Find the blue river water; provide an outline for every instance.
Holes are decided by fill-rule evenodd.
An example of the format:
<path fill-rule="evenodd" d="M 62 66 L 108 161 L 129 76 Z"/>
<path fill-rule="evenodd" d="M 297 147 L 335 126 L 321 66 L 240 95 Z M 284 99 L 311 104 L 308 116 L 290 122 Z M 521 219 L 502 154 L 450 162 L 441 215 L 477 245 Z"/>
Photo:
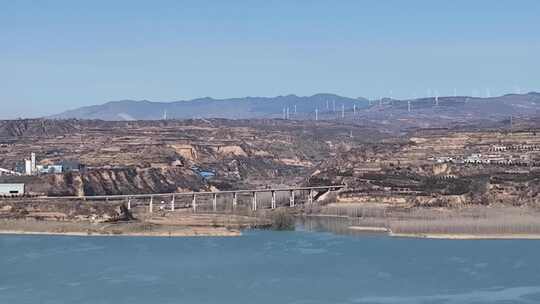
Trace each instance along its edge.
<path fill-rule="evenodd" d="M 389 238 L 385 236 L 350 236 L 319 232 L 298 231 L 284 232 L 262 231 L 248 231 L 240 238 L 203 238 L 87 237 L 53 236 L 0 236 L 0 303 L 10 304 L 27 303 L 128 303 L 132 304 L 147 303 L 295 303 L 299 304 L 318 303 L 441 303 L 448 304 L 475 303 L 540 303 L 540 241 L 512 240 L 480 240 L 468 241 Z"/>

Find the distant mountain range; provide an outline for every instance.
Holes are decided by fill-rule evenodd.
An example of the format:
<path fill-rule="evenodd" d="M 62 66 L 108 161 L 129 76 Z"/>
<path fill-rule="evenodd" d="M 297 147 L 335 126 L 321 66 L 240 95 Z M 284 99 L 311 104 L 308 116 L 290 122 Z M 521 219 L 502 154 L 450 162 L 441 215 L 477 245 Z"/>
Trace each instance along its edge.
<path fill-rule="evenodd" d="M 439 119 L 449 121 L 455 120 L 464 121 L 482 119 L 496 120 L 514 115 L 531 116 L 538 115 L 540 108 L 540 93 L 533 92 L 525 94 L 512 94 L 496 97 L 485 98 L 461 96 L 436 98 L 432 97 L 409 100 L 398 100 L 387 98 L 371 101 L 364 98 L 352 98 L 331 94 L 320 94 L 304 97 L 293 95 L 270 97 L 251 97 L 224 99 L 203 98 L 186 101 L 160 102 L 125 100 L 108 102 L 104 104 L 79 108 L 48 117 L 58 119 L 97 119 L 113 121 L 206 118 L 246 119 L 251 118 L 283 118 L 288 114 L 290 118 L 299 119 L 314 119 L 316 109 L 319 119 L 354 119 L 361 118 L 377 120 L 392 119 L 406 119 L 435 120 Z"/>
<path fill-rule="evenodd" d="M 54 118 L 65 119 L 69 118 L 86 119 L 119 120 L 149 120 L 164 119 L 217 118 L 239 119 L 244 118 L 280 118 L 289 113 L 289 117 L 313 112 L 318 107 L 321 112 L 335 107 L 341 109 L 342 107 L 349 108 L 354 107 L 367 108 L 369 104 L 368 100 L 363 98 L 351 98 L 330 94 L 317 94 L 309 97 L 302 97 L 294 95 L 271 97 L 251 97 L 224 99 L 215 99 L 208 97 L 185 101 L 161 102 L 125 100 L 108 102 L 101 105 L 89 106 L 67 111 L 47 118 Z"/>

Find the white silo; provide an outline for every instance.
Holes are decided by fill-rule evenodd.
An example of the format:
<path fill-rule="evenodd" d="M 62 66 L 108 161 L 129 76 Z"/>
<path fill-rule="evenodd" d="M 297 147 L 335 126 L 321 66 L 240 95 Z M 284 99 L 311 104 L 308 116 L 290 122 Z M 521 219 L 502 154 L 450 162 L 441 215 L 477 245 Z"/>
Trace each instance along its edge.
<path fill-rule="evenodd" d="M 25 174 L 28 175 L 32 175 L 32 161 L 27 159 L 25 159 Z"/>
<path fill-rule="evenodd" d="M 31 171 L 33 175 L 36 171 L 36 155 L 33 151 L 31 154 Z"/>

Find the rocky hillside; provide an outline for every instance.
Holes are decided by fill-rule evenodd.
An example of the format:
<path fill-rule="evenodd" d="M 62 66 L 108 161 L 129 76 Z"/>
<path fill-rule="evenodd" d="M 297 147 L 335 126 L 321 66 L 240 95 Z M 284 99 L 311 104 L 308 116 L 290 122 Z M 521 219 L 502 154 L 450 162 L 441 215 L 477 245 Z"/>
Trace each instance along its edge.
<path fill-rule="evenodd" d="M 79 121 L 75 120 L 59 120 L 37 119 L 22 119 L 20 120 L 6 120 L 0 121 L 0 137 L 8 138 L 13 137 L 45 137 L 54 136 L 73 133 L 81 129 L 81 125 Z"/>
<path fill-rule="evenodd" d="M 137 121 L 133 122 L 91 121 L 46 121 L 41 129 L 31 126 L 40 125 L 39 120 L 17 122 L 16 126 L 26 126 L 0 145 L 0 167 L 10 169 L 33 152 L 37 153 L 38 165 L 56 164 L 64 160 L 76 160 L 86 165 L 88 171 L 30 177 L 1 177 L 0 181 L 12 182 L 23 178 L 30 192 L 54 195 L 83 195 L 154 193 L 214 189 L 262 188 L 269 186 L 312 184 L 346 184 L 349 188 L 341 197 L 359 200 L 385 200 L 407 202 L 411 204 L 439 206 L 451 203 L 471 203 L 502 202 L 519 205 L 536 202 L 540 189 L 538 182 L 540 169 L 540 138 L 538 134 L 538 121 L 534 119 L 522 120 L 512 130 L 496 128 L 415 129 L 398 137 L 379 132 L 371 127 L 345 121 L 280 120 L 245 120 L 203 119 L 197 120 Z M 468 158 L 477 159 L 476 163 L 464 163 Z M 37 141 L 36 134 L 44 134 Z"/>
<path fill-rule="evenodd" d="M 360 201 L 402 203 L 417 206 L 445 207 L 451 205 L 478 204 L 502 204 L 518 206 L 525 205 L 539 206 L 540 202 L 540 139 L 535 131 L 528 130 L 510 134 L 498 131 L 458 132 L 442 131 L 430 134 L 418 132 L 406 142 L 365 144 L 339 152 L 336 156 L 320 164 L 308 179 L 311 185 L 344 183 L 348 189 L 342 193 L 342 198 Z"/>
<path fill-rule="evenodd" d="M 127 168 L 122 169 L 97 169 L 82 173 L 73 173 L 45 175 L 35 178 L 26 180 L 28 191 L 38 194 L 45 194 L 51 196 L 111 195 L 126 194 L 157 193 L 166 193 L 186 191 L 198 191 L 208 189 L 208 185 L 196 174 L 192 171 L 179 168 L 169 168 L 163 169 L 151 168 L 147 169 Z"/>
<path fill-rule="evenodd" d="M 386 136 L 366 127 L 338 122 L 322 121 L 268 120 L 235 120 L 212 119 L 208 120 L 184 120 L 118 122 L 93 120 L 51 121 L 44 125 L 64 123 L 72 128 L 59 129 L 54 136 L 49 132 L 36 140 L 37 132 L 23 132 L 0 145 L 0 167 L 12 170 L 33 152 L 37 154 L 38 165 L 58 164 L 65 160 L 79 161 L 92 171 L 102 175 L 113 174 L 122 186 L 122 179 L 129 179 L 123 188 L 114 186 L 115 179 L 104 176 L 97 178 L 87 176 L 88 180 L 95 179 L 90 188 L 75 184 L 82 182 L 75 176 L 72 182 L 50 180 L 49 184 L 66 185 L 66 193 L 81 193 L 82 189 L 87 193 L 139 193 L 143 190 L 166 191 L 176 186 L 171 180 L 181 180 L 189 172 L 201 176 L 209 173 L 213 176 L 206 183 L 221 189 L 249 188 L 274 184 L 300 184 L 312 168 L 341 147 L 380 139 Z M 129 170 L 136 170 L 138 175 L 170 169 L 182 170 L 185 174 L 177 177 L 157 174 L 156 180 L 163 180 L 163 188 L 130 185 L 131 179 L 136 175 Z M 21 125 L 36 125 L 40 120 L 20 121 Z M 53 192 L 58 194 L 63 187 L 57 186 Z"/>

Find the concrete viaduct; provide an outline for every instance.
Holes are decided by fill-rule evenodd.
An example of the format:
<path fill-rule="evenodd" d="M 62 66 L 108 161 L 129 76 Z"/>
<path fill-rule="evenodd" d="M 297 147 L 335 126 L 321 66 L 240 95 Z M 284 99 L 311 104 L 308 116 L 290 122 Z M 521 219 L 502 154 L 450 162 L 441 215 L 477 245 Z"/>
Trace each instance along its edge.
<path fill-rule="evenodd" d="M 307 200 L 308 204 L 312 204 L 320 193 L 324 193 L 339 190 L 345 187 L 344 185 L 331 185 L 329 186 L 299 187 L 276 188 L 264 189 L 238 190 L 222 191 L 190 192 L 169 193 L 149 194 L 117 195 L 81 196 L 47 197 L 47 199 L 63 199 L 82 200 L 86 201 L 93 200 L 102 200 L 106 201 L 113 200 L 127 200 L 127 209 L 131 209 L 133 199 L 148 199 L 148 211 L 152 213 L 154 209 L 154 199 L 170 199 L 170 210 L 174 212 L 176 199 L 180 197 L 189 197 L 191 200 L 191 208 L 197 213 L 198 203 L 197 198 L 210 196 L 212 199 L 212 209 L 215 213 L 218 208 L 218 196 L 223 195 L 232 195 L 232 208 L 235 209 L 237 207 L 239 194 L 247 194 L 251 195 L 251 210 L 255 212 L 259 208 L 257 195 L 263 193 L 269 193 L 271 196 L 271 209 L 277 208 L 276 197 L 276 192 L 284 192 L 289 194 L 289 202 L 288 207 L 296 207 L 295 193 L 302 191 L 308 191 Z"/>

